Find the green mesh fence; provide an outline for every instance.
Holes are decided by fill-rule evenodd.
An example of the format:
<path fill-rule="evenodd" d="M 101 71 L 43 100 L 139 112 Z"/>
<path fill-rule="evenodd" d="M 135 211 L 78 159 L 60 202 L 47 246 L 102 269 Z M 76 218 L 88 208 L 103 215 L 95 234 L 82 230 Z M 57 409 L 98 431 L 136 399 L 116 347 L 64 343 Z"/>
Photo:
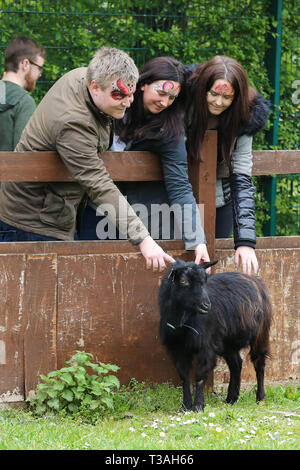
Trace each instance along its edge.
<path fill-rule="evenodd" d="M 252 58 L 251 41 L 247 41 L 243 52 L 238 44 L 239 36 L 243 37 L 252 29 L 258 29 L 258 20 L 265 30 L 268 20 L 264 1 L 260 0 L 253 2 L 246 0 L 199 1 L 169 0 L 163 2 L 155 0 L 124 0 L 100 2 L 95 0 L 66 1 L 46 0 L 21 0 L 17 1 L 1 0 L 0 17 L 0 50 L 5 48 L 10 39 L 18 34 L 32 37 L 43 45 L 47 51 L 47 61 L 43 78 L 39 82 L 35 95 L 39 99 L 57 78 L 70 69 L 87 64 L 95 50 L 105 44 L 120 48 L 128 52 L 139 66 L 156 55 L 172 55 L 187 63 L 202 61 L 218 53 L 236 56 L 247 66 Z M 265 41 L 263 36 L 255 42 L 263 53 Z M 264 80 L 260 78 L 261 86 Z"/>
<path fill-rule="evenodd" d="M 135 61 L 139 67 L 152 57 L 163 55 L 171 55 L 188 64 L 204 61 L 216 54 L 229 55 L 239 61 L 247 70 L 250 83 L 267 97 L 272 94 L 265 59 L 269 47 L 268 42 L 273 24 L 269 13 L 272 0 L 164 0 L 117 0 L 113 1 L 85 0 L 0 0 L 0 53 L 4 51 L 11 39 L 19 34 L 31 37 L 43 45 L 48 53 L 44 73 L 32 94 L 38 103 L 50 87 L 61 75 L 74 68 L 87 65 L 94 52 L 103 45 L 109 45 L 125 50 Z M 278 148 L 296 149 L 300 147 L 300 8 L 300 0 L 283 0 L 281 72 L 280 83 L 280 114 Z M 288 235 L 300 233 L 299 216 L 296 228 L 293 221 L 290 228 L 282 214 L 282 193 L 278 192 L 277 231 L 285 230 Z M 289 191 L 290 197 L 287 207 L 291 214 L 300 203 L 298 191 Z M 254 148 L 269 148 L 264 131 L 255 136 Z M 0 59 L 0 76 L 3 71 L 3 61 Z M 298 181 L 299 188 L 299 175 L 293 175 L 293 181 Z"/>

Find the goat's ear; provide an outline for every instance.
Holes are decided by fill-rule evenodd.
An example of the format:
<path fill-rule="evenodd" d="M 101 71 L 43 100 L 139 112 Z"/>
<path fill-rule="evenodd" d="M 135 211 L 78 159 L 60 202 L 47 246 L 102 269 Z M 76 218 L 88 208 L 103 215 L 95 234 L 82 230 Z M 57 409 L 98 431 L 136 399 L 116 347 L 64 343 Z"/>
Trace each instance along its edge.
<path fill-rule="evenodd" d="M 218 263 L 218 260 L 210 262 L 204 262 L 199 265 L 199 267 L 200 267 L 204 269 L 206 269 L 212 266 L 213 266 Z"/>
<path fill-rule="evenodd" d="M 171 269 L 168 275 L 168 281 L 169 279 L 172 283 L 173 282 L 175 277 L 176 271 L 176 269 L 171 268 Z"/>

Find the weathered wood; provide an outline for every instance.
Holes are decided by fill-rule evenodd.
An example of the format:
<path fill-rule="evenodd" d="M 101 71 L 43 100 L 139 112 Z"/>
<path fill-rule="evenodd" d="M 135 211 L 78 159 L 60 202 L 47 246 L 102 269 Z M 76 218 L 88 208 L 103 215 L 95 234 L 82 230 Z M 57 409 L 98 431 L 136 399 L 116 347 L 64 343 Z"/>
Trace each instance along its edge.
<path fill-rule="evenodd" d="M 203 163 L 189 161 L 189 178 L 193 188 L 193 192 L 200 211 L 203 226 L 206 234 L 208 251 L 211 258 L 214 256 L 215 236 L 215 216 L 216 194 L 216 176 L 217 134 L 213 131 L 208 131 L 205 135 L 203 154 Z"/>
<path fill-rule="evenodd" d="M 60 181 L 73 181 L 72 177 L 56 152 L 0 152 L 0 181 L 39 181 L 43 182 Z M 111 177 L 115 181 L 161 181 L 163 178 L 159 158 L 154 153 L 142 151 L 144 152 L 105 152 L 100 155 Z M 265 151 L 253 151 L 253 176 L 263 175 L 300 173 L 300 150 L 265 150 Z M 214 149 L 216 136 L 214 131 L 208 131 L 206 134 L 206 143 L 204 151 L 204 157 L 205 161 L 201 166 L 213 164 L 210 159 Z M 228 169 L 223 166 L 218 169 L 217 177 L 228 177 Z M 23 163 L 26 158 L 26 164 Z M 208 147 L 212 144 L 212 148 Z"/>
<path fill-rule="evenodd" d="M 26 314 L 26 322 L 24 334 L 24 360 L 25 382 L 25 396 L 28 397 L 32 395 L 40 381 L 40 374 L 46 374 L 51 371 L 57 369 L 56 339 L 57 303 L 57 254 L 29 254 L 26 260 L 25 283 L 23 295 L 24 307 Z"/>
<path fill-rule="evenodd" d="M 75 181 L 71 175 L 57 153 L 53 152 L 0 152 L 0 181 L 47 182 L 55 181 L 60 182 Z M 163 180 L 161 167 L 159 159 L 156 155 L 150 152 L 142 151 L 144 152 L 105 152 L 101 153 L 101 157 L 111 177 L 115 181 L 159 181 Z"/>
<path fill-rule="evenodd" d="M 24 358 L 24 347 L 23 340 L 26 321 L 26 313 L 24 309 L 24 299 L 26 256 L 22 254 L 16 254 L 12 253 L 0 256 L 0 297 L 1 301 L 0 314 L 0 402 L 13 403 L 22 401 L 25 397 L 24 383 L 25 379 L 23 356 Z"/>
<path fill-rule="evenodd" d="M 300 150 L 255 150 L 253 153 L 253 163 L 252 176 L 259 176 L 277 174 L 295 174 L 300 173 Z M 223 166 L 218 168 L 217 176 L 219 178 L 228 176 L 228 169 Z"/>

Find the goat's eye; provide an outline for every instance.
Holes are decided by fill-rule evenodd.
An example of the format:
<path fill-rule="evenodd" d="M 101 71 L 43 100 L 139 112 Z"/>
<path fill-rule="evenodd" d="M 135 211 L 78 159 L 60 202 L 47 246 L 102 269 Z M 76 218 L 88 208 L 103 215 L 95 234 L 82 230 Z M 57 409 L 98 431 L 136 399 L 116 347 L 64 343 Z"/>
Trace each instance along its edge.
<path fill-rule="evenodd" d="M 185 285 L 185 286 L 189 284 L 187 280 L 185 279 L 180 279 L 180 283 L 181 285 Z"/>

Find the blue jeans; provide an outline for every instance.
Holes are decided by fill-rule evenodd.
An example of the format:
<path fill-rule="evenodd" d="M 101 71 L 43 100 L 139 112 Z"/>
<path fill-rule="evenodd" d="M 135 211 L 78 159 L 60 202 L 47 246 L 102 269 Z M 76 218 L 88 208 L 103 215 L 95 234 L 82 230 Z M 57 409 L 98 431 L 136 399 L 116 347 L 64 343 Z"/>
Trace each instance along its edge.
<path fill-rule="evenodd" d="M 24 231 L 11 226 L 0 220 L 0 242 L 10 242 L 33 241 L 58 241 L 58 239 Z"/>

